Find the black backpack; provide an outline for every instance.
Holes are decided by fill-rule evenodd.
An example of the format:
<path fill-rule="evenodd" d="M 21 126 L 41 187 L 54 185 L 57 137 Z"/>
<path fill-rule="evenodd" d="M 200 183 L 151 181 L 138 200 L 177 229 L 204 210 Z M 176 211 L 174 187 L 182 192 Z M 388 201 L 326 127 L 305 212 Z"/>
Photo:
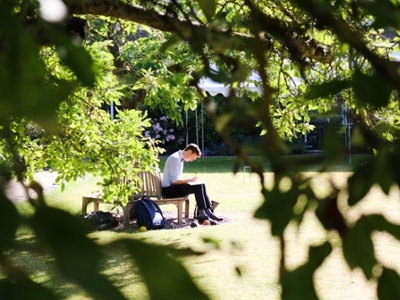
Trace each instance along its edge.
<path fill-rule="evenodd" d="M 153 229 L 160 229 L 164 227 L 166 223 L 166 221 L 160 208 L 156 202 L 143 196 L 138 200 L 135 203 L 133 208 L 135 217 L 136 217 L 138 227 L 145 226 L 148 230 Z"/>
<path fill-rule="evenodd" d="M 97 230 L 101 230 L 110 229 L 116 227 L 119 223 L 115 216 L 109 212 L 99 211 L 94 211 L 84 216 L 84 219 L 89 228 L 90 229 Z"/>

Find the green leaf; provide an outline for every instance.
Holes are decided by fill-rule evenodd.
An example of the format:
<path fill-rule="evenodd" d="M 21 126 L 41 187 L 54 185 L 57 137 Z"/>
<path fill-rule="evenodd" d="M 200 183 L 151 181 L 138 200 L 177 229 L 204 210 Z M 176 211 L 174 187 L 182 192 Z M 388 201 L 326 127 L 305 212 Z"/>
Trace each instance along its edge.
<path fill-rule="evenodd" d="M 340 54 L 343 55 L 349 51 L 350 47 L 350 45 L 346 43 L 342 43 L 340 46 Z"/>
<path fill-rule="evenodd" d="M 373 174 L 374 174 L 375 170 L 374 166 L 371 160 L 368 160 L 365 164 L 360 166 L 356 169 L 354 173 L 348 180 L 348 191 L 349 195 L 348 200 L 349 205 L 354 205 L 360 201 L 361 199 L 365 197 L 370 190 L 372 186 L 375 182 Z"/>
<path fill-rule="evenodd" d="M 326 98 L 330 96 L 335 95 L 339 93 L 350 86 L 350 84 L 349 80 L 342 80 L 336 79 L 331 81 L 330 81 L 319 84 L 314 84 L 309 87 L 308 88 L 305 94 L 305 99 L 311 99 Z"/>
<path fill-rule="evenodd" d="M 43 300 L 57 300 L 58 298 L 49 290 L 40 284 L 33 281 L 28 277 L 23 275 L 19 272 L 20 276 L 16 276 L 13 280 L 7 279 L 0 280 L 0 291 L 1 299 L 19 300 L 34 299 L 37 297 Z M 15 271 L 20 271 L 19 269 Z"/>
<path fill-rule="evenodd" d="M 45 26 L 50 40 L 56 47 L 59 56 L 62 62 L 72 70 L 75 74 L 79 81 L 80 81 L 85 85 L 89 87 L 93 87 L 95 83 L 95 79 L 96 77 L 94 64 L 91 57 L 87 51 L 82 47 L 74 43 L 69 36 L 62 32 L 50 26 Z"/>
<path fill-rule="evenodd" d="M 336 132 L 331 128 L 329 128 L 324 131 L 323 144 L 323 148 L 324 150 L 323 155 L 326 159 L 327 162 L 334 163 L 340 157 L 342 153 L 343 147 L 341 140 L 342 135 Z"/>
<path fill-rule="evenodd" d="M 41 90 L 36 90 L 31 94 L 36 96 L 39 100 L 35 104 L 31 103 L 34 106 L 27 105 L 23 111 L 24 116 L 33 120 L 38 123 L 42 127 L 49 132 L 53 132 L 57 131 L 56 111 L 62 101 L 66 100 L 73 91 L 75 87 L 72 83 L 64 80 L 55 80 L 54 78 L 50 78 L 47 82 L 46 87 Z"/>
<path fill-rule="evenodd" d="M 21 218 L 17 211 L 16 207 L 13 204 L 9 199 L 7 199 L 3 192 L 3 189 L 0 189 L 0 218 L 7 221 L 4 226 L 0 226 L 0 253 L 9 248 L 10 248 L 15 236 L 16 231 L 19 226 L 21 222 Z"/>
<path fill-rule="evenodd" d="M 334 192 L 334 194 L 330 196 L 325 199 L 318 201 L 318 206 L 315 213 L 320 222 L 326 230 L 335 230 L 341 234 L 341 235 L 345 232 L 347 227 L 343 216 L 338 207 L 337 198 L 338 194 Z"/>
<path fill-rule="evenodd" d="M 171 48 L 179 42 L 181 41 L 179 37 L 180 36 L 174 35 L 176 34 L 171 34 L 171 35 L 162 45 L 160 49 L 161 52 L 164 52 Z"/>
<path fill-rule="evenodd" d="M 3 49 L 0 56 L 0 102 L 4 104 L 0 110 L 0 120 L 8 120 L 10 116 L 17 117 L 21 117 L 36 121 L 45 129 L 51 131 L 55 131 L 57 127 L 55 120 L 56 115 L 55 111 L 58 107 L 59 103 L 67 98 L 71 92 L 73 88 L 67 81 L 55 79 L 51 74 L 48 74 L 44 63 L 39 58 L 39 46 L 37 42 L 29 31 L 19 23 L 18 18 L 14 15 L 8 15 L 4 9 L 0 6 L 0 24 L 5 28 L 12 28 L 12 30 L 6 30 L 2 33 L 2 37 L 8 40 L 8 46 Z"/>
<path fill-rule="evenodd" d="M 386 220 L 384 216 L 380 215 L 377 215 L 373 215 L 363 216 L 368 223 L 371 229 L 371 231 L 374 230 L 382 231 L 386 232 L 390 234 L 398 240 L 400 241 L 400 226 L 395 224 L 393 224 Z"/>
<path fill-rule="evenodd" d="M 233 117 L 234 116 L 230 113 L 226 113 L 218 117 L 215 122 L 215 127 L 218 132 L 224 132 L 222 131 L 226 128 Z"/>
<path fill-rule="evenodd" d="M 343 253 L 346 261 L 350 268 L 353 269 L 357 267 L 361 268 L 366 277 L 366 278 L 370 279 L 372 276 L 372 272 L 373 268 L 377 262 L 375 256 L 374 249 L 371 237 L 371 230 L 370 225 L 365 217 L 362 217 L 356 224 L 353 228 L 348 229 L 343 237 Z"/>
<path fill-rule="evenodd" d="M 393 28 L 400 29 L 400 18 L 397 12 L 398 7 L 398 3 L 394 3 L 390 0 L 388 1 L 368 1 L 363 5 L 372 16 L 374 16 L 374 21 L 371 27 L 375 29 L 392 27 Z"/>
<path fill-rule="evenodd" d="M 99 266 L 101 255 L 101 247 L 87 237 L 82 217 L 78 218 L 64 211 L 55 208 L 39 205 L 31 220 L 30 220 L 39 242 L 47 246 L 56 259 L 56 263 L 61 273 L 65 276 L 75 281 L 91 295 L 95 299 L 125 299 L 121 293 L 112 284 L 106 277 L 99 272 Z"/>
<path fill-rule="evenodd" d="M 198 3 L 201 9 L 205 15 L 208 21 L 210 21 L 212 20 L 216 10 L 216 1 L 214 0 L 197 0 Z"/>
<path fill-rule="evenodd" d="M 236 266 L 235 269 L 236 275 L 240 277 L 242 276 L 242 271 L 240 267 L 238 266 Z"/>
<path fill-rule="evenodd" d="M 318 299 L 314 285 L 314 278 L 313 280 L 314 273 L 324 260 L 332 251 L 332 246 L 327 242 L 322 245 L 315 247 L 310 247 L 309 254 L 309 258 L 308 262 L 303 265 L 292 271 L 288 271 L 284 272 L 281 279 L 282 289 L 282 300 L 299 300 L 297 299 L 317 300 Z"/>
<path fill-rule="evenodd" d="M 395 153 L 389 153 L 390 149 L 380 149 L 377 154 L 375 158 L 375 169 L 374 178 L 376 179 L 376 183 L 379 184 L 383 192 L 387 195 L 389 195 L 390 190 L 395 181 L 392 175 L 397 173 L 397 163 L 393 163 L 398 160 Z"/>
<path fill-rule="evenodd" d="M 272 235 L 277 236 L 282 236 L 285 229 L 291 220 L 294 215 L 293 209 L 297 201 L 298 197 L 301 193 L 297 188 L 292 187 L 289 191 L 285 192 L 281 192 L 279 189 L 278 182 L 271 191 L 266 190 L 265 189 L 263 193 L 264 197 L 264 203 L 258 208 L 254 214 L 255 218 L 264 219 L 270 220 L 271 224 L 271 231 Z"/>
<path fill-rule="evenodd" d="M 400 299 L 400 278 L 397 272 L 391 269 L 385 268 L 383 268 L 383 271 L 379 279 L 378 278 L 378 283 L 377 292 L 379 300 L 385 300 Z"/>
<path fill-rule="evenodd" d="M 388 105 L 390 96 L 392 92 L 392 88 L 385 79 L 377 74 L 369 75 L 364 74 L 356 70 L 353 76 L 353 87 L 357 102 L 360 106 L 364 106 L 368 104 L 372 105 L 377 108 L 386 106 Z"/>
<path fill-rule="evenodd" d="M 207 295 L 202 292 L 192 280 L 187 270 L 175 259 L 171 257 L 165 248 L 135 240 L 123 240 L 122 242 L 127 248 L 130 255 L 135 261 L 139 269 L 145 283 L 148 288 L 151 299 L 175 300 L 198 299 L 210 299 Z"/>

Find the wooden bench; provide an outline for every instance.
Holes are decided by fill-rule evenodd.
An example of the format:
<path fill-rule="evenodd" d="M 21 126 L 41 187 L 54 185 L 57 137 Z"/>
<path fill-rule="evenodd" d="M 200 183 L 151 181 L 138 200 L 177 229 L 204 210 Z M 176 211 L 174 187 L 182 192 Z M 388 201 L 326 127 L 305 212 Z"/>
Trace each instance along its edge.
<path fill-rule="evenodd" d="M 139 194 L 131 196 L 126 205 L 125 205 L 119 200 L 112 202 L 107 202 L 102 199 L 101 195 L 86 195 L 82 197 L 82 213 L 83 215 L 87 214 L 87 208 L 88 204 L 93 202 L 94 210 L 98 212 L 100 203 L 107 203 L 122 207 L 124 216 L 123 221 L 124 226 L 128 226 L 130 219 L 130 212 L 135 202 L 142 196 L 146 196 L 153 200 L 155 200 L 158 205 L 171 204 L 175 205 L 177 208 L 177 212 L 178 224 L 182 224 L 183 218 L 182 219 L 183 212 L 185 218 L 189 218 L 189 195 L 177 198 L 164 198 L 162 195 L 161 174 L 158 168 L 153 175 L 151 172 L 141 172 L 138 174 L 143 183 L 141 192 Z M 185 204 L 185 208 L 183 208 L 183 204 Z"/>

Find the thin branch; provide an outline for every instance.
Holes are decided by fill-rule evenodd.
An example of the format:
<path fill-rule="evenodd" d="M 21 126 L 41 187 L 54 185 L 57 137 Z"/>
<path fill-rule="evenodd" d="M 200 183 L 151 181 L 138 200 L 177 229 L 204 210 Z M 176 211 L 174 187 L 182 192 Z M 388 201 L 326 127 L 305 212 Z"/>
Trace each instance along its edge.
<path fill-rule="evenodd" d="M 208 27 L 204 25 L 164 14 L 150 9 L 135 5 L 129 4 L 119 0 L 87 0 L 74 7 L 71 13 L 85 15 L 94 15 L 118 18 L 151 27 L 166 32 L 177 33 L 181 32 L 188 36 L 193 36 L 194 31 L 199 43 L 209 43 L 210 39 L 222 41 L 229 43 L 231 47 L 240 48 L 244 45 L 248 45 L 254 43 L 254 36 L 223 30 L 213 27 Z M 291 36 L 290 40 L 298 52 L 300 56 L 309 58 L 323 63 L 327 63 L 332 59 L 329 53 L 321 50 L 322 49 L 318 44 L 306 43 Z M 262 40 L 262 45 L 265 50 L 270 51 L 273 41 L 268 36 L 264 36 Z"/>

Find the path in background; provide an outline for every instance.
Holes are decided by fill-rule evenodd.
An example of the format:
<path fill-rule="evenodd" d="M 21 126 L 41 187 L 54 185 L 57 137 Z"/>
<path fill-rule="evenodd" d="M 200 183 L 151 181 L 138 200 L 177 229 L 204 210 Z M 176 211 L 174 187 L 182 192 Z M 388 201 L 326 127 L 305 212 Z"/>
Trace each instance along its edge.
<path fill-rule="evenodd" d="M 6 196 L 14 202 L 18 202 L 22 201 L 26 199 L 26 193 L 24 188 L 21 183 L 17 182 L 15 178 L 10 181 L 7 185 L 5 190 Z M 54 182 L 58 174 L 57 172 L 43 171 L 35 173 L 34 180 L 38 182 L 42 185 L 44 192 L 45 193 L 53 189 L 58 187 L 59 185 Z"/>

